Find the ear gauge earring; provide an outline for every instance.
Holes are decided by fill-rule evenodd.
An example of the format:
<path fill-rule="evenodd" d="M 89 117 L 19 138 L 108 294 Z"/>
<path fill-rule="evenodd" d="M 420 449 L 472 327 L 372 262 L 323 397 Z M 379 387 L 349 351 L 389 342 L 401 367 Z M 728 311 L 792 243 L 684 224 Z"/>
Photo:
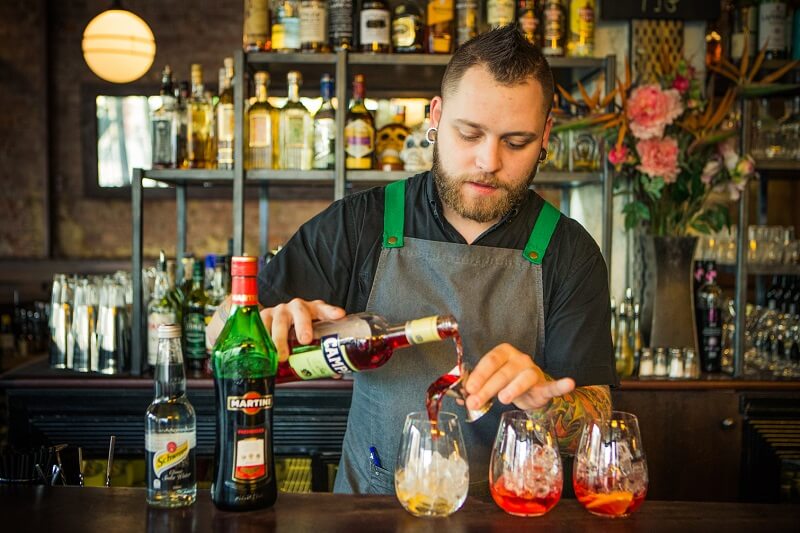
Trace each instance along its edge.
<path fill-rule="evenodd" d="M 538 160 L 540 163 L 545 161 L 547 157 L 548 153 L 546 149 L 544 148 L 542 148 L 540 152 Z"/>
<path fill-rule="evenodd" d="M 436 137 L 432 138 L 431 139 L 431 134 L 437 134 L 438 132 L 437 128 L 435 127 L 431 127 L 426 131 L 425 136 L 426 140 L 431 144 L 435 144 L 436 140 Z"/>

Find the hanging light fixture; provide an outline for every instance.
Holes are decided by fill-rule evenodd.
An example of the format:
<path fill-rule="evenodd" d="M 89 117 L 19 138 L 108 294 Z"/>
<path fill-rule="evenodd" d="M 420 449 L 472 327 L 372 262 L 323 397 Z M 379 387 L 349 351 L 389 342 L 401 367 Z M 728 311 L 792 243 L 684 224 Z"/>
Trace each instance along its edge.
<path fill-rule="evenodd" d="M 153 62 L 156 50 L 154 35 L 145 21 L 131 12 L 120 8 L 118 2 L 114 2 L 113 7 L 92 19 L 84 30 L 82 42 L 82 49 L 85 60 L 90 69 L 99 77 L 112 83 L 128 83 L 141 77 L 149 70 Z"/>

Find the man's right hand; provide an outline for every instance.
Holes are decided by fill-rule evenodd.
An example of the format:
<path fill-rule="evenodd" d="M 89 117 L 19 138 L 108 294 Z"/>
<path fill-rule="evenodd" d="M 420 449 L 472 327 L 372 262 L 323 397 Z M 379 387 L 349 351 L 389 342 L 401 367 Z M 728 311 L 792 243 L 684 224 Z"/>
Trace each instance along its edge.
<path fill-rule="evenodd" d="M 313 338 L 313 332 L 312 321 L 317 320 L 335 320 L 345 316 L 345 310 L 339 307 L 328 304 L 320 300 L 308 301 L 296 298 L 285 304 L 280 304 L 274 307 L 262 309 L 260 313 L 263 321 L 272 338 L 278 351 L 279 361 L 285 361 L 289 357 L 288 335 L 290 328 L 294 326 L 296 337 L 301 344 L 309 344 Z"/>

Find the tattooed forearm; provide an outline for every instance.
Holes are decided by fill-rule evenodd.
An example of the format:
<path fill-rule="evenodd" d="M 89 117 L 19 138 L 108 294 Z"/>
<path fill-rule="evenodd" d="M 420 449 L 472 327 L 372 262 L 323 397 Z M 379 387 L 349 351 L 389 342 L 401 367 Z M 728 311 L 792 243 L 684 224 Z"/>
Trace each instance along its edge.
<path fill-rule="evenodd" d="M 573 392 L 558 398 L 553 399 L 548 411 L 552 418 L 559 443 L 559 447 L 562 453 L 573 454 L 577 448 L 584 421 L 594 418 L 605 417 L 609 416 L 612 408 L 609 387 L 604 385 L 577 387 Z"/>

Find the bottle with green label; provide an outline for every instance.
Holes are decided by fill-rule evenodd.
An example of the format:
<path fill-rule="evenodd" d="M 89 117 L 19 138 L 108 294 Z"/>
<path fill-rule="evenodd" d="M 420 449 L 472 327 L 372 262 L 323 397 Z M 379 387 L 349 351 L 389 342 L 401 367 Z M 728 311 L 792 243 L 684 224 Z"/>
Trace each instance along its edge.
<path fill-rule="evenodd" d="M 279 364 L 277 382 L 282 382 L 325 378 L 378 368 L 388 362 L 395 350 L 413 345 L 439 341 L 452 337 L 459 343 L 458 325 L 454 317 L 449 315 L 433 316 L 392 325 L 382 316 L 370 313 L 359 313 L 333 321 L 321 321 L 313 323 L 313 341 L 307 345 L 299 344 L 292 329 L 288 337 L 291 353 L 288 360 Z"/>
<path fill-rule="evenodd" d="M 194 261 L 192 271 L 192 280 L 190 288 L 185 297 L 183 319 L 184 341 L 188 371 L 195 375 L 202 373 L 206 368 L 206 361 L 207 355 L 205 334 L 206 322 L 206 306 L 208 299 L 204 286 L 204 267 L 200 261 Z"/>

